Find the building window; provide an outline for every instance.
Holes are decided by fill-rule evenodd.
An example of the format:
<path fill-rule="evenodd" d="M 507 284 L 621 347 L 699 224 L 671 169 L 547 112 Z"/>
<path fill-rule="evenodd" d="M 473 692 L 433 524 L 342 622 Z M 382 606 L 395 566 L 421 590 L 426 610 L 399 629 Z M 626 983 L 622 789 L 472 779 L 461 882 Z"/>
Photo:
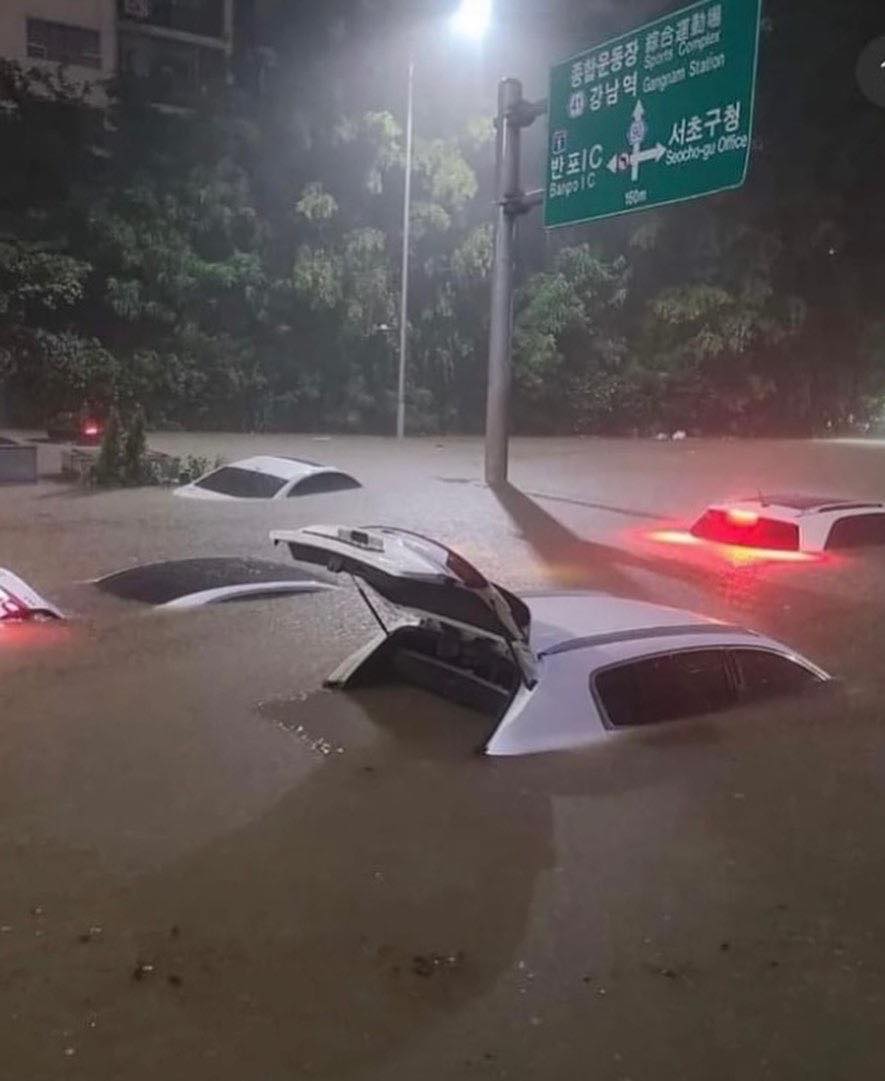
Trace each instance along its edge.
<path fill-rule="evenodd" d="M 101 69 L 101 37 L 99 31 L 71 25 L 29 18 L 26 25 L 27 41 L 27 54 L 29 58 L 51 61 L 69 65 L 75 65 L 97 69 Z"/>
<path fill-rule="evenodd" d="M 120 69 L 123 75 L 135 78 L 143 83 L 144 90 L 154 103 L 187 106 L 199 96 L 212 92 L 225 84 L 227 69 L 226 56 L 216 49 L 163 40 L 136 33 L 121 32 L 119 36 Z"/>
<path fill-rule="evenodd" d="M 122 19 L 144 23 L 157 27 L 219 38 L 223 37 L 225 26 L 225 0 L 117 0 L 118 15 Z"/>

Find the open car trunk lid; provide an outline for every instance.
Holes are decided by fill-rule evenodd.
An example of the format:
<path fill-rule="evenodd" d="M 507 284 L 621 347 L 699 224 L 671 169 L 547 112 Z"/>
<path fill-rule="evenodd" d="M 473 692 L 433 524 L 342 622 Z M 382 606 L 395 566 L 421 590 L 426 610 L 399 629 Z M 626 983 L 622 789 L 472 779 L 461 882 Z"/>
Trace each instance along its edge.
<path fill-rule="evenodd" d="M 526 683 L 533 684 L 535 659 L 529 647 L 530 612 L 525 604 L 511 593 L 489 581 L 463 557 L 434 540 L 406 530 L 377 526 L 356 528 L 320 525 L 293 530 L 272 531 L 271 538 L 275 544 L 286 543 L 294 560 L 326 567 L 330 571 L 348 573 L 364 582 L 389 603 L 422 620 L 432 620 L 459 630 L 494 638 L 507 644 Z"/>

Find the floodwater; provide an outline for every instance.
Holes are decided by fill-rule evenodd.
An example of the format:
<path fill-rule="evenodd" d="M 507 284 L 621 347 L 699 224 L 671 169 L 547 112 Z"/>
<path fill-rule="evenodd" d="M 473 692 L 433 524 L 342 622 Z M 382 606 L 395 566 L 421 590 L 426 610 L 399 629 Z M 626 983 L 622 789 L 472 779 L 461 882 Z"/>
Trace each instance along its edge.
<path fill-rule="evenodd" d="M 174 499 L 167 491 L 78 492 L 56 482 L 0 490 L 0 560 L 77 616 L 68 625 L 0 629 L 0 1077 L 153 1080 L 500 1078 L 612 1079 L 879 1079 L 884 1073 L 885 924 L 881 797 L 885 775 L 882 552 L 818 565 L 706 565 L 646 543 L 648 529 L 691 520 L 708 500 L 763 488 L 882 498 L 885 485 L 885 447 L 802 443 L 516 441 L 511 488 L 496 496 L 481 485 L 481 445 L 469 440 L 409 441 L 402 449 L 384 440 L 156 435 L 156 447 L 233 458 L 274 450 L 330 462 L 362 478 L 363 490 L 276 503 L 213 503 Z M 597 588 L 700 608 L 783 636 L 843 679 L 839 693 L 613 739 L 593 750 L 523 759 L 484 759 L 473 753 L 488 731 L 485 719 L 408 688 L 380 688 L 353 696 L 321 690 L 322 679 L 374 626 L 348 582 L 337 592 L 167 614 L 102 594 L 86 581 L 138 563 L 206 556 L 288 559 L 269 544 L 267 531 L 320 521 L 398 524 L 440 537 L 510 588 Z M 43 472 L 56 468 L 57 448 L 40 447 Z"/>

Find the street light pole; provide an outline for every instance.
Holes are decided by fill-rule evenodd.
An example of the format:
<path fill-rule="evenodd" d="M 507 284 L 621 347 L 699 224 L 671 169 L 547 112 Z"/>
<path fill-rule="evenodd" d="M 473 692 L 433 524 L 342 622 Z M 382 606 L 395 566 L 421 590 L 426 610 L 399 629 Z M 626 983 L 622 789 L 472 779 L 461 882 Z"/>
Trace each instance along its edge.
<path fill-rule="evenodd" d="M 411 194 L 413 139 L 414 82 L 414 59 L 410 57 L 408 65 L 408 74 L 405 175 L 403 217 L 402 273 L 401 288 L 399 360 L 397 400 L 397 439 L 403 439 L 405 431 L 405 399 L 408 332 L 408 301 L 409 279 Z"/>

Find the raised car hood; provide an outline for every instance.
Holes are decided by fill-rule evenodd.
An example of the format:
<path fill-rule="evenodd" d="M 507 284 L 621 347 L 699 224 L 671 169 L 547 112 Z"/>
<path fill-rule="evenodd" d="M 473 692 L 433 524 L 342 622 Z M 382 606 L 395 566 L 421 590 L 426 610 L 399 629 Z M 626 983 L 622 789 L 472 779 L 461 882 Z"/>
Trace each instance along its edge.
<path fill-rule="evenodd" d="M 272 531 L 271 538 L 275 544 L 286 543 L 295 560 L 322 566 L 334 572 L 348 573 L 362 580 L 387 601 L 409 613 L 502 640 L 512 651 L 526 681 L 531 683 L 534 659 L 529 648 L 530 613 L 525 604 L 506 590 L 490 582 L 465 559 L 438 542 L 405 530 L 387 527 L 367 527 L 353 528 L 330 525 L 317 525 L 294 530 Z"/>

